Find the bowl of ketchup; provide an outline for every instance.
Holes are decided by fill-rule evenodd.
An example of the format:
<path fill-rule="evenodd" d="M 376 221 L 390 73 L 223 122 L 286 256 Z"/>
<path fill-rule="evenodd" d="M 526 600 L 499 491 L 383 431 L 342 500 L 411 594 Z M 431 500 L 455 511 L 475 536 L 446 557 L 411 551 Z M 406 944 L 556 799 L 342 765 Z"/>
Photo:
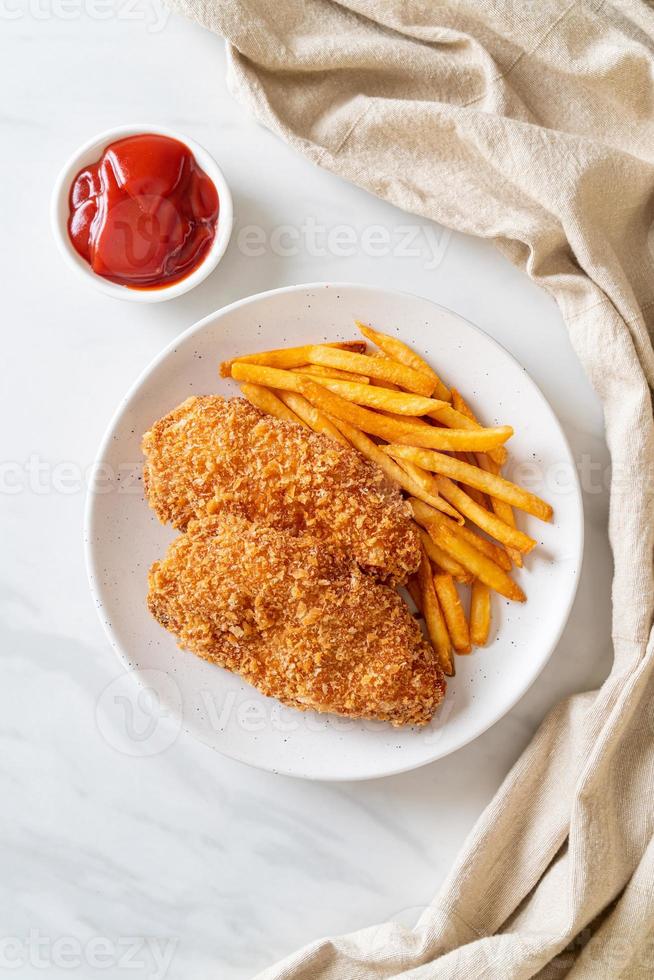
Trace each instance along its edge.
<path fill-rule="evenodd" d="M 208 152 L 195 141 L 162 127 L 124 126 L 100 134 L 79 149 L 64 167 L 56 183 L 52 200 L 52 224 L 56 241 L 67 263 L 102 291 L 117 298 L 139 302 L 157 302 L 173 298 L 193 288 L 215 269 L 226 249 L 234 221 L 231 194 L 221 170 Z"/>

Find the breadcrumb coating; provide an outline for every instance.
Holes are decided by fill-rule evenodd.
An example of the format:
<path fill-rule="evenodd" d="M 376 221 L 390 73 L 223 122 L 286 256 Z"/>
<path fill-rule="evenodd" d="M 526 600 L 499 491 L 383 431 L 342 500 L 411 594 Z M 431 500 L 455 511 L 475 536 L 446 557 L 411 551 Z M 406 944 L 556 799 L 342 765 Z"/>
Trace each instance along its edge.
<path fill-rule="evenodd" d="M 143 438 L 145 494 L 160 520 L 184 531 L 191 519 L 231 509 L 251 521 L 259 521 L 294 534 L 309 532 L 327 547 L 348 553 L 363 569 L 383 581 L 402 583 L 417 569 L 420 560 L 419 537 L 408 505 L 379 469 L 356 453 L 322 434 L 309 431 L 301 425 L 272 418 L 240 398 L 226 400 L 218 396 L 192 397 L 154 424 Z"/>
<path fill-rule="evenodd" d="M 400 596 L 391 588 L 375 581 L 342 553 L 329 552 L 310 534 L 293 535 L 284 530 L 253 524 L 231 512 L 191 521 L 187 532 L 172 543 L 165 558 L 152 566 L 149 576 L 148 606 L 160 624 L 177 635 L 181 647 L 240 675 L 263 693 L 296 708 L 387 721 L 395 726 L 427 724 L 445 694 L 445 679 L 430 647 Z"/>

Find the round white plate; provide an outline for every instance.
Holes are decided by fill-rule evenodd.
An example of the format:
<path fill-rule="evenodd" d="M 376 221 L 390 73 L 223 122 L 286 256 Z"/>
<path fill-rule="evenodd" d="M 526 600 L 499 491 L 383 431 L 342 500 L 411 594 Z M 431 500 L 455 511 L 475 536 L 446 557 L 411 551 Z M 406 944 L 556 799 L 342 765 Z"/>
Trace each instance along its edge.
<path fill-rule="evenodd" d="M 140 708 L 147 715 L 153 704 L 176 725 L 230 757 L 270 770 L 300 777 L 336 780 L 378 777 L 414 768 L 449 754 L 485 731 L 511 709 L 541 671 L 559 638 L 570 611 L 580 573 L 583 545 L 583 512 L 576 472 L 567 441 L 553 412 L 534 383 L 507 352 L 469 322 L 423 298 L 375 287 L 323 283 L 285 288 L 250 297 L 214 313 L 188 330 L 154 360 L 120 405 L 101 447 L 95 485 L 89 496 L 86 523 L 86 549 L 91 587 L 105 628 L 116 653 L 150 693 Z M 218 376 L 218 362 L 239 354 L 283 346 L 356 337 L 354 317 L 401 337 L 429 360 L 445 380 L 469 398 L 485 424 L 510 423 L 517 430 L 510 443 L 512 463 L 507 473 L 550 500 L 556 513 L 551 525 L 519 513 L 518 525 L 538 540 L 539 546 L 515 575 L 529 597 L 522 606 L 493 595 L 493 622 L 490 646 L 456 658 L 457 677 L 449 681 L 446 699 L 427 729 L 394 729 L 389 724 L 364 722 L 284 708 L 231 674 L 178 649 L 175 640 L 152 619 L 146 607 L 147 571 L 176 533 L 158 523 L 142 496 L 140 439 L 151 424 L 191 394 L 237 395 L 237 385 Z M 147 739 L 147 728 L 134 727 L 134 740 Z"/>

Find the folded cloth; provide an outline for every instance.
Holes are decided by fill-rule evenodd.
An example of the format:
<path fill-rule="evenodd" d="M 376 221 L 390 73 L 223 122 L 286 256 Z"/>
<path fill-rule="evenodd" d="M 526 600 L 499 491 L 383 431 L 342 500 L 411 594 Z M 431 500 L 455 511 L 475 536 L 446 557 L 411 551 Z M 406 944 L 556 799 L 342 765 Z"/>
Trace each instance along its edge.
<path fill-rule="evenodd" d="M 178 8 L 229 39 L 231 89 L 260 119 L 311 160 L 411 212 L 493 241 L 556 299 L 577 353 L 603 403 L 612 465 L 610 536 L 614 554 L 613 619 L 614 664 L 600 691 L 572 697 L 552 711 L 478 823 L 441 892 L 413 930 L 388 925 L 313 944 L 260 975 L 263 980 L 362 980 L 366 978 L 593 977 L 654 977 L 654 939 L 650 933 L 654 886 L 654 814 L 653 493 L 654 433 L 649 386 L 654 383 L 654 268 L 650 236 L 654 207 L 654 12 L 638 0 L 451 0 L 344 0 L 173 0 Z"/>

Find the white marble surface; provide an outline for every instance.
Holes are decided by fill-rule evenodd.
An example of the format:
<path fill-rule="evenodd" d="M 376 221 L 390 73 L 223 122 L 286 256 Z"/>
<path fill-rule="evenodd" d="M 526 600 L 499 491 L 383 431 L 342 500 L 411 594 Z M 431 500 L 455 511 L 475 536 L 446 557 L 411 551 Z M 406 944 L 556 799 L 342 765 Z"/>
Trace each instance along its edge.
<path fill-rule="evenodd" d="M 610 554 L 606 536 L 607 496 L 601 485 L 607 462 L 600 408 L 577 364 L 555 304 L 487 245 L 415 220 L 303 161 L 246 115 L 225 90 L 222 41 L 155 7 L 71 0 L 7 1 L 0 12 L 2 241 L 3 320 L 2 449 L 2 682 L 0 686 L 0 973 L 14 964 L 14 976 L 155 977 L 241 980 L 313 938 L 356 928 L 394 915 L 410 922 L 438 888 L 471 827 L 549 707 L 564 695 L 598 685 L 609 669 Z M 116 748 L 121 739 L 96 724 L 96 705 L 106 687 L 120 672 L 89 598 L 82 552 L 83 477 L 111 413 L 127 386 L 160 348 L 195 320 L 233 299 L 278 285 L 333 278 L 398 286 L 433 298 L 476 322 L 517 356 L 544 391 L 561 419 L 585 475 L 586 563 L 571 620 L 549 666 L 515 709 L 486 735 L 447 759 L 406 775 L 370 783 L 330 785 L 294 781 L 242 767 L 181 736 L 165 750 L 139 759 Z M 57 169 L 79 143 L 108 126 L 133 121 L 161 122 L 191 135 L 215 154 L 234 190 L 237 231 L 220 269 L 195 291 L 171 303 L 149 307 L 117 303 L 75 280 L 56 255 L 48 226 L 48 197 Z M 295 249 L 266 247 L 259 257 L 238 248 L 238 229 L 256 223 L 268 236 L 282 224 L 301 229 L 307 217 L 328 231 L 345 223 L 357 230 L 352 256 L 336 255 L 304 230 Z M 415 225 L 419 255 L 397 255 L 398 227 Z M 362 231 L 377 224 L 388 231 L 389 244 L 373 255 Z"/>

